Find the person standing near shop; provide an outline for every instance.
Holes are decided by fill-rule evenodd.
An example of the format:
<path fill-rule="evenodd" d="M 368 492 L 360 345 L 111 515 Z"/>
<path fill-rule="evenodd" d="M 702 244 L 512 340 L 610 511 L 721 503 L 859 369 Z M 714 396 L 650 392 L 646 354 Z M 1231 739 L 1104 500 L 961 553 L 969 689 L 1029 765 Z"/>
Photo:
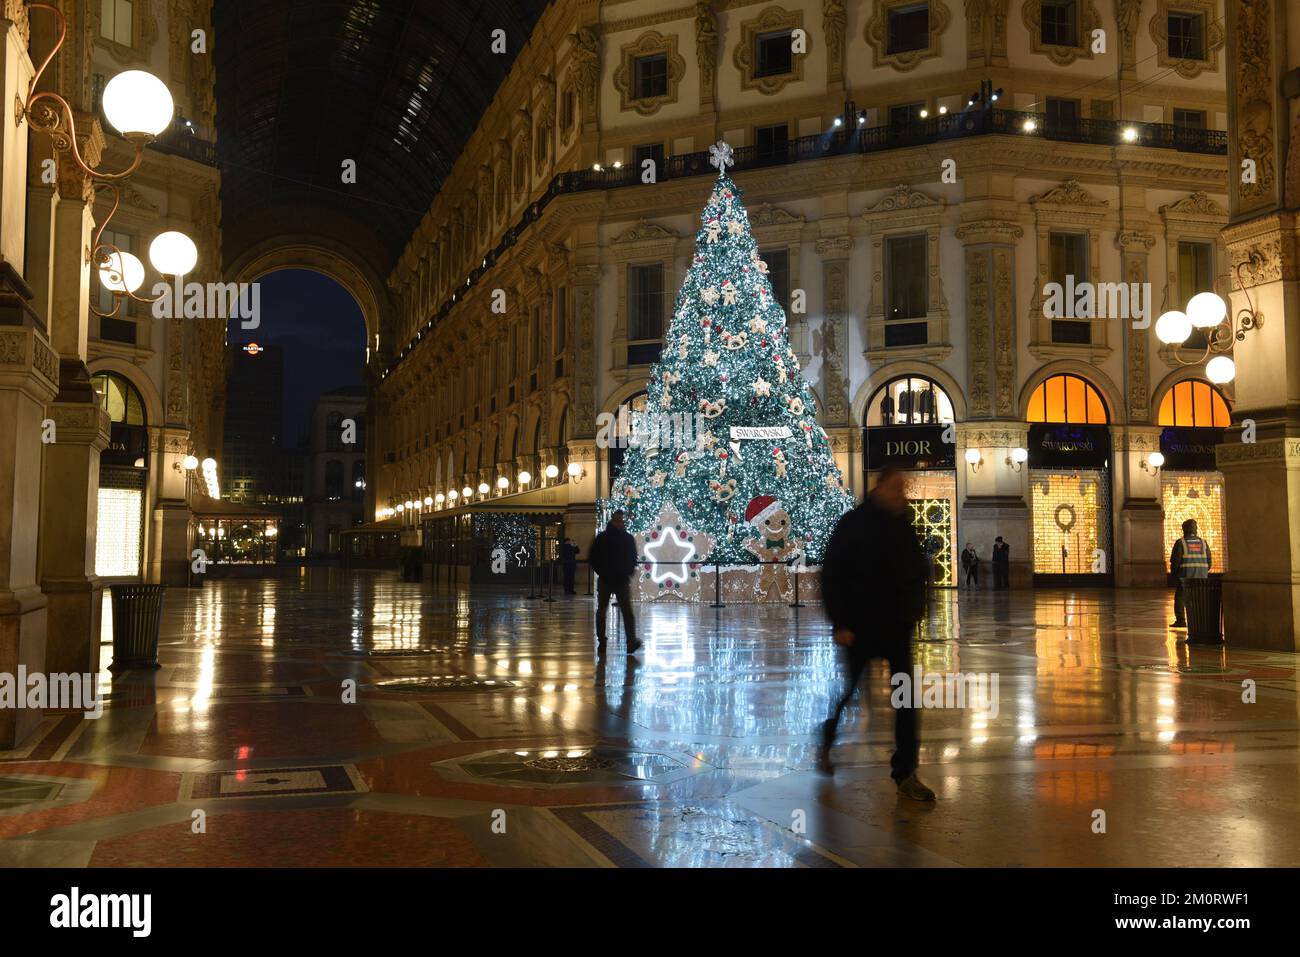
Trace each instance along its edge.
<path fill-rule="evenodd" d="M 571 538 L 566 537 L 561 548 L 561 553 L 564 581 L 564 593 L 568 595 L 576 594 L 575 584 L 577 561 L 580 550 Z"/>
<path fill-rule="evenodd" d="M 1009 545 L 999 535 L 995 540 L 992 556 L 992 564 L 995 590 L 1009 590 Z"/>
<path fill-rule="evenodd" d="M 630 579 L 638 564 L 637 550 L 633 536 L 626 531 L 623 510 L 613 512 L 608 525 L 596 537 L 588 553 L 588 560 L 593 572 L 598 575 L 597 590 L 596 630 L 598 651 L 603 654 L 606 647 L 606 621 L 611 594 L 616 598 L 627 636 L 627 654 L 633 654 L 643 646 L 636 636 L 630 589 Z"/>
<path fill-rule="evenodd" d="M 856 691 L 870 659 L 886 658 L 892 678 L 913 673 L 913 638 L 917 623 L 924 615 L 926 599 L 926 560 L 910 521 L 904 474 L 890 465 L 880 470 L 875 487 L 859 506 L 840 519 L 828 543 L 823 560 L 821 580 L 825 612 L 832 622 L 834 639 L 847 659 L 850 680 L 832 715 L 823 725 L 817 767 L 824 774 L 834 773 L 830 753 L 844 709 Z M 894 722 L 895 750 L 891 760 L 891 775 L 901 796 L 920 801 L 935 801 L 934 792 L 919 780 L 916 773 L 919 762 L 919 700 L 909 695 L 906 704 L 895 706 Z"/>
<path fill-rule="evenodd" d="M 979 557 L 972 544 L 968 542 L 965 549 L 961 554 L 961 561 L 965 574 L 965 581 L 968 589 L 978 589 L 978 577 Z"/>
<path fill-rule="evenodd" d="M 1212 560 L 1208 543 L 1197 535 L 1198 526 L 1194 519 L 1188 519 L 1182 523 L 1183 536 L 1174 543 L 1170 558 L 1171 575 L 1175 582 L 1174 606 L 1175 620 L 1170 626 L 1176 628 L 1187 628 L 1184 604 L 1184 581 L 1191 579 L 1207 579 Z"/>

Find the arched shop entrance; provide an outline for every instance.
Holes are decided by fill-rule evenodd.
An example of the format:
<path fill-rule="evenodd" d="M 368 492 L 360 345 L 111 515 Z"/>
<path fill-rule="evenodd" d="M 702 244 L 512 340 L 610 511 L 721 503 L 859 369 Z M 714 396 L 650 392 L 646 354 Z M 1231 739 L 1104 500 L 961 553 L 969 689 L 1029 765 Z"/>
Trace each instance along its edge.
<path fill-rule="evenodd" d="M 1172 386 L 1164 396 L 1159 407 L 1158 424 L 1163 427 L 1160 438 L 1161 450 L 1165 458 L 1160 477 L 1163 520 L 1164 554 L 1167 559 L 1174 543 L 1182 534 L 1181 525 L 1188 517 L 1197 521 L 1199 535 L 1210 545 L 1212 558 L 1211 573 L 1223 573 L 1227 567 L 1225 480 L 1216 465 L 1215 446 L 1222 442 L 1225 430 L 1230 423 L 1229 406 L 1222 394 L 1207 381 L 1183 380 Z"/>
<path fill-rule="evenodd" d="M 882 385 L 867 403 L 864 418 L 864 455 L 865 487 L 870 488 L 875 472 L 889 464 L 908 472 L 907 490 L 917 534 L 932 559 L 933 584 L 954 587 L 958 536 L 956 532 L 957 494 L 954 441 L 944 441 L 944 431 L 955 422 L 951 398 L 930 378 L 910 375 L 897 377 Z"/>
<path fill-rule="evenodd" d="M 144 402 L 138 389 L 123 376 L 112 372 L 102 372 L 91 376 L 91 383 L 111 421 L 110 444 L 101 452 L 96 535 L 95 574 L 110 579 L 137 579 L 141 577 L 144 558 L 149 459 L 148 432 Z"/>
<path fill-rule="evenodd" d="M 1033 534 L 1032 559 L 1035 584 L 1113 585 L 1113 555 L 1111 445 L 1108 409 L 1099 391 L 1083 377 L 1061 373 L 1044 380 L 1031 395 L 1027 411 L 1029 484 Z"/>

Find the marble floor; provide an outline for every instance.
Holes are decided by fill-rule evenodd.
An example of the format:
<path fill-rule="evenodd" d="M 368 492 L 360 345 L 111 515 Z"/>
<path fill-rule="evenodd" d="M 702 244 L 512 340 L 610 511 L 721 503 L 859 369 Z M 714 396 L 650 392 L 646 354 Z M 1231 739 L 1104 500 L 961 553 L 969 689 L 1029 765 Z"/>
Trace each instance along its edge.
<path fill-rule="evenodd" d="M 644 653 L 630 660 L 616 631 L 606 660 L 597 659 L 590 633 L 592 598 L 579 596 L 546 603 L 505 588 L 458 590 L 401 582 L 394 573 L 314 568 L 267 580 L 217 582 L 167 593 L 159 671 L 108 676 L 104 715 L 51 714 L 20 751 L 0 752 L 0 866 L 417 866 L 710 867 L 1300 865 L 1300 806 L 1296 655 L 1179 645 L 1167 592 L 1055 591 L 942 593 L 922 627 L 915 660 L 923 673 L 997 677 L 992 700 L 923 711 L 922 777 L 939 795 L 934 806 L 899 799 L 888 776 L 891 716 L 883 664 L 845 722 L 831 779 L 814 772 L 816 730 L 841 685 L 836 650 L 818 607 L 638 605 Z"/>

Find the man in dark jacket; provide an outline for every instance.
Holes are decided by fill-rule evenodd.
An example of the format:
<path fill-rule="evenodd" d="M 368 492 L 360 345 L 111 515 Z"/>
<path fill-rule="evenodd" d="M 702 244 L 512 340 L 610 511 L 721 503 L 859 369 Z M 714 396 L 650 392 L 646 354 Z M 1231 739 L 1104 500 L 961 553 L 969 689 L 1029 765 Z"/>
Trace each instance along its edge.
<path fill-rule="evenodd" d="M 616 597 L 627 636 L 627 654 L 633 654 L 643 646 L 636 637 L 630 590 L 630 579 L 638 564 L 637 548 L 633 536 L 626 531 L 623 510 L 614 512 L 606 528 L 597 535 L 589 551 L 588 560 L 593 572 L 598 576 L 596 626 L 598 650 L 603 653 L 606 647 L 606 620 L 611 594 Z"/>
<path fill-rule="evenodd" d="M 844 647 L 849 668 L 849 685 L 824 727 L 818 766 L 823 773 L 833 773 L 830 753 L 841 716 L 871 658 L 886 658 L 892 676 L 913 674 L 912 643 L 915 626 L 925 612 L 926 561 L 911 524 L 902 471 L 888 467 L 880 471 L 875 487 L 860 506 L 841 518 L 831 537 L 823 560 L 822 587 L 825 610 L 833 625 L 836 643 Z M 894 712 L 895 750 L 891 760 L 892 777 L 902 795 L 916 800 L 933 801 L 936 795 L 915 776 L 919 760 L 919 696 L 913 695 Z"/>
<path fill-rule="evenodd" d="M 575 582 L 576 576 L 577 560 L 579 553 L 579 549 L 572 539 L 566 537 L 561 547 L 561 554 L 563 571 L 564 593 L 568 595 L 576 594 Z"/>
<path fill-rule="evenodd" d="M 992 556 L 992 564 L 995 590 L 1009 590 L 1009 546 L 999 535 L 995 540 Z"/>

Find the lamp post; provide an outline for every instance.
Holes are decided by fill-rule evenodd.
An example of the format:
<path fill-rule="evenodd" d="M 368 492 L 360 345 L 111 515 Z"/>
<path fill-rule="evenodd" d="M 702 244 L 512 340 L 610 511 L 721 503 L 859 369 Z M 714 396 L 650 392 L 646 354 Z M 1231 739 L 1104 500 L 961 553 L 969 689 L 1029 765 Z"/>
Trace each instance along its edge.
<path fill-rule="evenodd" d="M 96 230 L 85 261 L 94 266 L 102 284 L 113 294 L 114 308 L 110 313 L 101 313 L 92 305 L 90 310 L 102 318 L 115 316 L 126 298 L 145 303 L 156 301 L 135 295 L 145 278 L 144 265 L 136 256 L 102 240 L 103 233 L 120 205 L 120 183 L 136 172 L 143 162 L 144 148 L 171 125 L 175 111 L 173 99 L 165 83 L 147 71 L 129 70 L 115 75 L 102 90 L 102 107 L 105 118 L 134 148 L 134 157 L 125 169 L 111 173 L 91 166 L 82 155 L 77 144 L 74 113 L 68 101 L 56 92 L 36 90 L 41 78 L 67 39 L 67 22 L 62 10 L 50 3 L 28 3 L 28 9 L 47 11 L 57 19 L 59 30 L 55 44 L 30 80 L 26 100 L 15 103 L 15 125 L 28 122 L 33 130 L 50 136 L 56 153 L 67 154 L 75 165 L 99 188 L 113 193 L 112 209 Z M 197 261 L 197 247 L 185 234 L 170 230 L 157 237 L 150 246 L 150 261 L 161 274 L 181 276 L 189 272 Z"/>

